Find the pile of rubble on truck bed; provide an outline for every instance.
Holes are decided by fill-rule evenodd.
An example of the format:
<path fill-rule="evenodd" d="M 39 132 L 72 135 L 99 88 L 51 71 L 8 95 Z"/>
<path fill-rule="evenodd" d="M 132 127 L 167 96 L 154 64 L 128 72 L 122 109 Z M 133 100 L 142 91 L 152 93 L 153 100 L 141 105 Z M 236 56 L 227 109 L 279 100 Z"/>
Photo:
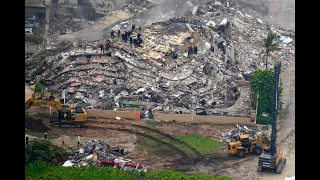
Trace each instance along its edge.
<path fill-rule="evenodd" d="M 142 96 L 139 101 L 150 101 L 156 103 L 164 110 L 180 110 L 184 113 L 190 113 L 194 107 L 200 105 L 200 99 L 205 98 L 205 107 L 215 113 L 226 112 L 230 115 L 249 116 L 251 111 L 251 91 L 247 82 L 244 86 L 243 82 L 250 79 L 252 72 L 260 68 L 265 68 L 264 47 L 264 40 L 270 30 L 276 34 L 280 49 L 276 50 L 267 62 L 270 69 L 275 59 L 282 62 L 282 68 L 287 67 L 290 62 L 294 60 L 295 49 L 294 44 L 294 32 L 278 29 L 257 17 L 241 12 L 230 4 L 227 8 L 223 3 L 200 3 L 194 17 L 173 17 L 167 21 L 157 22 L 140 30 L 138 28 L 132 33 L 135 37 L 139 32 L 143 40 L 142 47 L 133 47 L 128 42 L 124 43 L 118 36 L 111 40 L 110 53 L 100 53 L 99 42 L 92 42 L 82 47 L 76 46 L 72 50 L 55 55 L 46 57 L 46 62 L 42 67 L 30 69 L 25 75 L 34 81 L 40 75 L 44 76 L 47 81 L 49 91 L 59 92 L 67 90 L 67 103 L 76 104 L 95 109 L 104 109 L 119 100 L 119 96 L 138 95 Z M 131 30 L 131 22 L 124 22 L 116 25 L 111 29 Z M 192 53 L 194 47 L 197 47 L 197 53 Z"/>
<path fill-rule="evenodd" d="M 239 136 L 242 135 L 249 135 L 249 138 L 250 140 L 255 139 L 259 136 L 261 137 L 265 137 L 266 139 L 270 138 L 270 130 L 269 126 L 262 126 L 265 127 L 261 129 L 261 130 L 257 128 L 258 129 L 250 129 L 246 126 L 242 126 L 237 124 L 235 128 L 226 133 L 222 133 L 221 138 L 220 136 L 220 141 L 224 142 L 226 144 L 234 140 L 239 139 Z"/>
<path fill-rule="evenodd" d="M 103 140 L 91 140 L 84 146 L 80 148 L 78 152 L 76 152 L 71 156 L 69 158 L 62 166 L 64 167 L 77 166 L 99 166 L 97 167 L 106 166 L 111 166 L 119 169 L 126 170 L 130 170 L 145 171 L 146 173 L 147 169 L 144 166 L 140 164 L 136 164 L 127 159 L 125 159 L 122 157 L 117 157 L 116 155 L 124 154 L 124 149 L 117 147 L 119 146 L 109 149 L 109 145 L 105 144 Z"/>

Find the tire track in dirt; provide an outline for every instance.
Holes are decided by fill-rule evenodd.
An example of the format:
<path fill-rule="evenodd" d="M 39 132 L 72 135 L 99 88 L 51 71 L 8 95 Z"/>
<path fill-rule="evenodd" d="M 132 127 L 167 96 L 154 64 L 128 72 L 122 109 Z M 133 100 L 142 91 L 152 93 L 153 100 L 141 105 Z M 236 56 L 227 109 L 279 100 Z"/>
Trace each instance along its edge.
<path fill-rule="evenodd" d="M 172 136 L 168 134 L 166 134 L 160 131 L 146 126 L 135 124 L 126 124 L 119 122 L 95 122 L 91 121 L 93 122 L 89 122 L 86 124 L 95 123 L 101 123 L 105 125 L 105 124 L 112 125 L 119 125 L 123 126 L 127 129 L 135 128 L 144 130 L 149 131 L 153 133 L 155 133 L 168 139 L 172 141 L 180 144 L 192 151 L 196 156 L 195 160 L 196 159 L 199 160 L 203 159 L 203 157 L 200 153 L 199 151 L 198 151 L 194 148 L 188 144 L 180 140 L 175 138 Z"/>
<path fill-rule="evenodd" d="M 189 161 L 192 160 L 185 152 L 169 143 L 164 142 L 159 139 L 154 137 L 141 132 L 140 132 L 125 128 L 115 128 L 99 126 L 86 126 L 87 128 L 94 129 L 105 129 L 119 131 L 127 132 L 135 134 L 152 140 L 157 142 L 168 147 L 173 150 L 177 152 L 181 157 L 181 159 L 185 159 Z"/>

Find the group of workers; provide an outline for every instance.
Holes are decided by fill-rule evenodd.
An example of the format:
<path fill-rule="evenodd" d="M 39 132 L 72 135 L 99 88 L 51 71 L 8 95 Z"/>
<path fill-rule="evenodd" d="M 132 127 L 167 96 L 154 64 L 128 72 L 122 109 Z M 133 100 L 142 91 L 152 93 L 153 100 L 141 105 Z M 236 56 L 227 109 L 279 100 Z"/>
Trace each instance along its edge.
<path fill-rule="evenodd" d="M 29 142 L 29 138 L 27 134 L 25 138 L 25 143 L 28 144 Z M 79 148 L 80 144 L 80 136 L 78 136 L 77 139 L 77 145 Z M 46 132 L 44 135 L 44 139 L 47 140 L 48 140 L 48 135 Z M 62 144 L 64 144 L 64 140 L 63 139 Z"/>
<path fill-rule="evenodd" d="M 115 37 L 115 33 L 118 33 L 117 34 L 118 38 L 121 38 L 123 42 L 127 43 L 129 39 L 129 41 L 130 45 L 134 44 L 135 47 L 141 47 L 141 44 L 143 41 L 141 37 L 141 35 L 142 34 L 138 33 L 136 38 L 134 38 L 133 33 L 135 29 L 135 24 L 132 24 L 131 30 L 125 30 L 121 32 L 120 28 L 119 30 L 118 28 L 117 32 L 116 32 L 113 30 L 112 29 L 110 33 L 111 35 L 111 39 L 114 39 Z M 139 32 L 141 29 L 141 27 L 139 27 Z"/>
<path fill-rule="evenodd" d="M 29 138 L 27 134 L 25 138 L 25 143 L 28 144 L 29 140 Z M 47 140 L 48 138 L 48 136 L 46 132 L 44 135 L 44 139 Z"/>

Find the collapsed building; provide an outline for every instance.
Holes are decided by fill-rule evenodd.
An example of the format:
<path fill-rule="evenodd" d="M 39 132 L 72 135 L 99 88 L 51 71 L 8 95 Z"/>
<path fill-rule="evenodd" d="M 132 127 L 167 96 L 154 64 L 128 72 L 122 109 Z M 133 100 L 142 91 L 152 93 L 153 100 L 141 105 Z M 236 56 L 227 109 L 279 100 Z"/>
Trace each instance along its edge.
<path fill-rule="evenodd" d="M 186 113 L 190 113 L 192 109 L 200 105 L 200 100 L 204 97 L 206 108 L 216 112 L 226 112 L 230 114 L 248 116 L 251 110 L 251 94 L 249 84 L 243 82 L 249 79 L 253 71 L 259 68 L 265 68 L 265 58 L 261 58 L 261 54 L 265 48 L 263 40 L 270 30 L 277 35 L 280 49 L 274 52 L 274 58 L 270 57 L 267 63 L 270 68 L 275 60 L 281 61 L 283 69 L 294 59 L 294 32 L 275 28 L 258 18 L 221 3 L 208 2 L 192 8 L 190 14 L 179 18 L 169 16 L 164 20 L 155 22 L 133 32 L 133 38 L 140 34 L 143 40 L 142 47 L 135 47 L 128 42 L 124 42 L 118 37 L 110 39 L 111 43 L 110 49 L 104 53 L 100 52 L 99 43 L 106 40 L 84 44 L 74 42 L 72 48 L 45 57 L 45 61 L 41 65 L 28 67 L 26 77 L 31 81 L 35 81 L 42 76 L 47 80 L 48 90 L 56 92 L 67 91 L 67 103 L 76 103 L 87 107 L 99 109 L 108 109 L 110 105 L 118 102 L 121 97 L 132 95 L 141 95 L 140 101 L 154 102 L 155 106 L 168 111 L 182 110 Z M 125 22 L 121 22 L 110 28 L 110 30 L 130 30 L 132 23 L 141 22 L 141 19 L 132 19 Z"/>

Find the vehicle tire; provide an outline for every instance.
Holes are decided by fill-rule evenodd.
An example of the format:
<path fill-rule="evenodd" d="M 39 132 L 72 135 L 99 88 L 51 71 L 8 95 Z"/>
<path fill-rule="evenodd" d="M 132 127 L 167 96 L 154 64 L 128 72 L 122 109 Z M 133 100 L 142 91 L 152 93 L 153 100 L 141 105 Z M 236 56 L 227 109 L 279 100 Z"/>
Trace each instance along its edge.
<path fill-rule="evenodd" d="M 262 167 L 260 165 L 257 170 L 257 172 L 262 172 Z"/>
<path fill-rule="evenodd" d="M 237 153 L 238 157 L 243 158 L 245 155 L 245 151 L 246 150 L 242 149 L 237 151 L 239 152 Z"/>
<path fill-rule="evenodd" d="M 277 167 L 276 168 L 276 172 L 277 174 L 281 174 L 284 164 L 284 160 L 282 159 L 281 159 Z"/>
<path fill-rule="evenodd" d="M 256 146 L 256 148 L 255 146 L 253 150 L 256 155 L 261 155 L 262 153 L 262 148 L 258 146 Z"/>

